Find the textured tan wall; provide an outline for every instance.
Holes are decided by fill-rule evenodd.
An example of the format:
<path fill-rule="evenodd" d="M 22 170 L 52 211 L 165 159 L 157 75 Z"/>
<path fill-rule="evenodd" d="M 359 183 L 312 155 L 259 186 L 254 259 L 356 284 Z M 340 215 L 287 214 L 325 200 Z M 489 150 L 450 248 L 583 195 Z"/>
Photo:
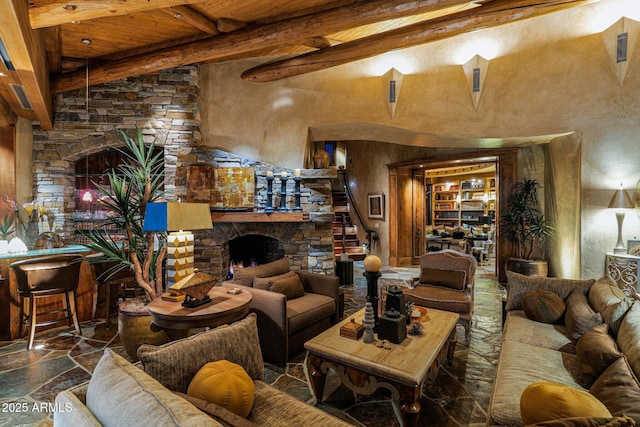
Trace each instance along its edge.
<path fill-rule="evenodd" d="M 579 218 L 562 219 L 580 224 L 581 274 L 585 277 L 599 277 L 603 274 L 604 254 L 615 246 L 617 228 L 614 213 L 605 209 L 616 187 L 622 182 L 632 193 L 639 176 L 640 152 L 637 148 L 640 128 L 640 51 L 631 57 L 624 86 L 619 85 L 601 35 L 583 26 L 592 22 L 595 16 L 606 16 L 612 10 L 625 10 L 617 0 L 604 0 L 594 4 L 551 15 L 401 51 L 394 55 L 410 62 L 414 71 L 406 75 L 399 93 L 395 116 L 391 119 L 386 102 L 385 82 L 370 73 L 371 67 L 384 58 L 375 58 L 269 84 L 244 83 L 238 76 L 259 61 L 242 61 L 202 66 L 202 143 L 249 157 L 288 167 L 301 167 L 309 135 L 340 135 L 340 139 L 377 140 L 417 146 L 461 146 L 489 148 L 501 145 L 499 138 L 523 138 L 572 132 L 581 143 L 580 190 L 566 196 L 572 207 L 579 203 Z M 490 61 L 481 99 L 477 111 L 473 106 L 461 64 L 455 61 L 458 47 L 477 40 L 497 41 L 502 52 Z M 561 138 L 552 151 L 555 171 L 571 164 L 571 176 L 579 163 L 578 154 L 574 149 L 563 150 Z M 624 240 L 640 236 L 640 222 L 632 210 L 625 218 Z M 379 163 L 397 160 L 398 149 L 382 150 L 368 153 L 385 159 L 376 163 L 376 174 L 387 175 Z M 571 267 L 561 269 L 563 275 L 577 275 Z M 372 183 L 377 187 L 362 192 L 382 190 L 377 177 Z M 561 214 L 570 215 L 571 208 L 564 206 Z M 618 19 L 613 16 L 607 26 Z"/>

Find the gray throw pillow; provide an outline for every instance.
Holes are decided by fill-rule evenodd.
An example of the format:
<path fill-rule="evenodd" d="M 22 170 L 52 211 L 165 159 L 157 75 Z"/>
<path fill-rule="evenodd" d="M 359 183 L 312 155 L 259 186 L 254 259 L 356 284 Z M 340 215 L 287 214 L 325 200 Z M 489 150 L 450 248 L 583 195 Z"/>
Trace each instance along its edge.
<path fill-rule="evenodd" d="M 508 281 L 506 310 L 522 310 L 522 298 L 529 292 L 539 290 L 545 290 L 553 292 L 565 300 L 575 288 L 586 294 L 595 281 L 594 279 L 586 280 L 581 280 L 567 279 L 548 277 L 532 277 L 509 271 L 506 272 Z"/>
<path fill-rule="evenodd" d="M 589 304 L 587 297 L 584 293 L 578 290 L 573 290 L 566 300 L 565 324 L 573 340 L 576 341 L 585 333 L 595 326 L 603 322 L 601 315 L 595 311 Z"/>
<path fill-rule="evenodd" d="M 590 303 L 595 310 L 601 314 L 603 321 L 609 325 L 612 335 L 616 336 L 625 315 L 633 303 L 633 300 L 627 297 L 618 287 L 605 277 L 600 279 L 590 288 L 588 298 Z"/>

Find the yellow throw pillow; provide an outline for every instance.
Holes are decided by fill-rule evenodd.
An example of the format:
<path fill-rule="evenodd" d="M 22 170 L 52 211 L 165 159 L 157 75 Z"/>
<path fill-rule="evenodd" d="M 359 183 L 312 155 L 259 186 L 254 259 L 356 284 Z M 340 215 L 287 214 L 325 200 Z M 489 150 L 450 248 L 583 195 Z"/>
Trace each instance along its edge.
<path fill-rule="evenodd" d="M 254 384 L 252 380 L 241 366 L 225 360 L 213 362 L 205 364 L 196 374 L 189 385 L 187 393 L 190 396 L 196 397 L 223 407 L 236 414 L 242 417 L 247 417 L 252 408 L 254 397 Z"/>
<path fill-rule="evenodd" d="M 522 393 L 520 403 L 521 418 L 525 425 L 534 424 L 557 419 L 576 417 L 611 417 L 612 415 L 602 402 L 587 392 L 568 386 L 551 382 L 536 382 L 529 385 Z"/>

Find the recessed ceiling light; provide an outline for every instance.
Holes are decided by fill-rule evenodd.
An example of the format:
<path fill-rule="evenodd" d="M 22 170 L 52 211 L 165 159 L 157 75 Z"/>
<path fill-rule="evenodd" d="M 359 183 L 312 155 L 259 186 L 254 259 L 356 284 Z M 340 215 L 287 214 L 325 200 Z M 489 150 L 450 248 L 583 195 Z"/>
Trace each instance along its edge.
<path fill-rule="evenodd" d="M 174 18 L 179 19 L 183 18 L 182 17 L 182 14 L 180 13 L 175 13 L 174 16 Z"/>
<path fill-rule="evenodd" d="M 78 24 L 81 22 L 78 20 L 73 20 L 69 23 L 74 24 Z"/>
<path fill-rule="evenodd" d="M 70 11 L 76 10 L 77 9 L 77 5 L 71 4 L 67 4 L 63 6 L 63 9 Z"/>
<path fill-rule="evenodd" d="M 82 39 L 82 43 L 86 45 L 89 45 L 93 42 L 89 39 Z"/>

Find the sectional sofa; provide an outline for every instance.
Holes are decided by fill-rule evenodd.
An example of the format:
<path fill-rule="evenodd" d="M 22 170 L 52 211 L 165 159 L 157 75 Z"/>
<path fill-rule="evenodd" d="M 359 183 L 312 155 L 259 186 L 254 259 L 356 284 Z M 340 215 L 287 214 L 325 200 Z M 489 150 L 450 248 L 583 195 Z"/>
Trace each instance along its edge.
<path fill-rule="evenodd" d="M 505 309 L 506 314 L 501 351 L 492 393 L 487 413 L 487 425 L 524 426 L 521 414 L 521 396 L 531 383 L 544 382 L 558 383 L 590 394 L 604 404 L 611 414 L 611 419 L 599 419 L 584 417 L 550 421 L 546 425 L 566 426 L 581 425 L 634 425 L 632 419 L 640 426 L 640 301 L 627 296 L 606 277 L 599 280 L 573 280 L 554 278 L 528 277 L 507 271 L 508 289 Z M 547 323 L 531 319 L 533 310 L 524 310 L 540 290 L 550 291 L 559 296 L 566 307 L 557 322 Z M 550 316 L 558 311 L 551 303 L 541 314 Z M 523 405 L 527 406 L 530 402 L 523 399 Z"/>

